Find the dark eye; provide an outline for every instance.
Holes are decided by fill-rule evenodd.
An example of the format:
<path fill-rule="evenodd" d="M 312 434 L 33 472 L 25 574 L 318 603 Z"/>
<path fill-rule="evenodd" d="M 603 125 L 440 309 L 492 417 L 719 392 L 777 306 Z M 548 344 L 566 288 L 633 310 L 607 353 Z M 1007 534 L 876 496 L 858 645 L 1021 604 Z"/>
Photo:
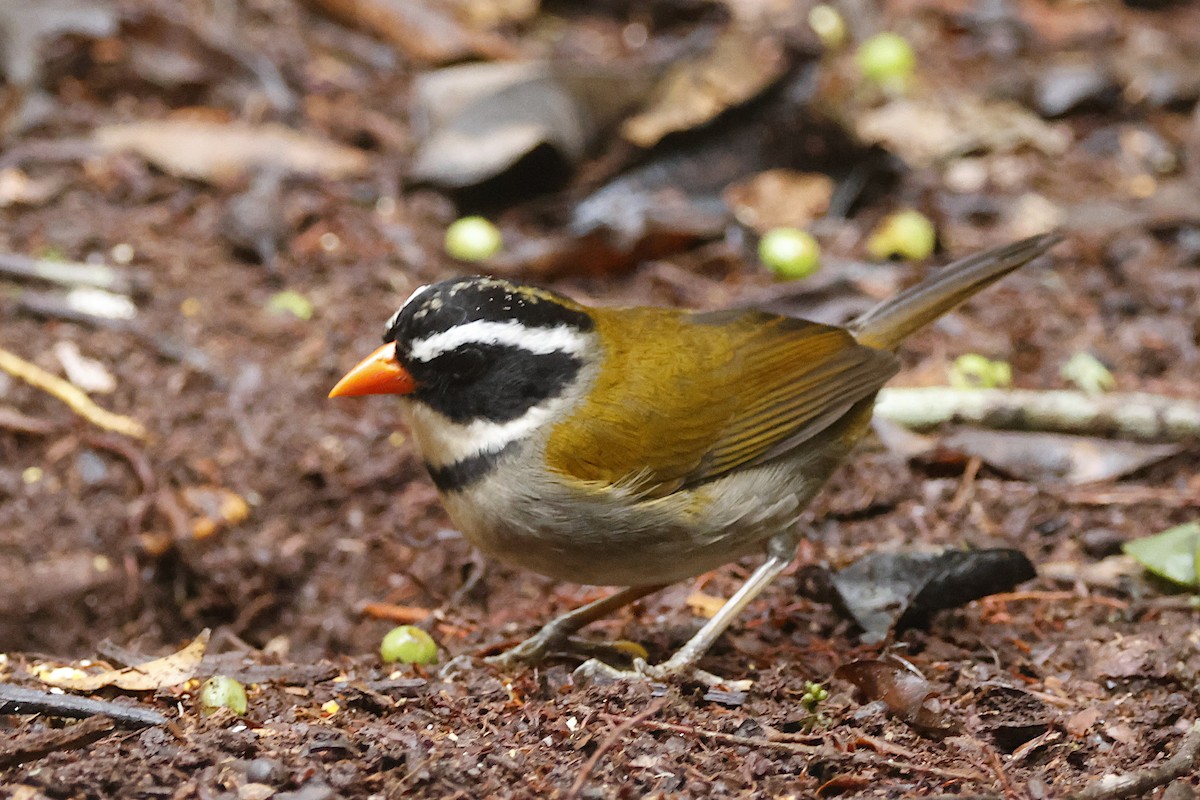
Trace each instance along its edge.
<path fill-rule="evenodd" d="M 489 366 L 489 356 L 483 349 L 477 346 L 468 344 L 461 346 L 437 359 L 438 368 L 455 383 L 466 383 L 474 380 L 483 374 Z"/>

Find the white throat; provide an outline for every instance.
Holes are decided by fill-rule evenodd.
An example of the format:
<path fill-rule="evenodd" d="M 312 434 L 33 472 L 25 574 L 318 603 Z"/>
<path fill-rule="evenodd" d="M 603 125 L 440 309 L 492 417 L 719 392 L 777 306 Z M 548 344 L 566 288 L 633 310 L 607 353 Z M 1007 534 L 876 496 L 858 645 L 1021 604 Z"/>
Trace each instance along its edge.
<path fill-rule="evenodd" d="M 549 399 L 525 411 L 520 417 L 504 422 L 476 419 L 466 423 L 457 423 L 420 402 L 409 403 L 409 419 L 412 432 L 424 459 L 432 467 L 446 467 L 480 455 L 498 452 L 511 443 L 524 439 L 559 415 L 570 400 L 562 396 Z"/>

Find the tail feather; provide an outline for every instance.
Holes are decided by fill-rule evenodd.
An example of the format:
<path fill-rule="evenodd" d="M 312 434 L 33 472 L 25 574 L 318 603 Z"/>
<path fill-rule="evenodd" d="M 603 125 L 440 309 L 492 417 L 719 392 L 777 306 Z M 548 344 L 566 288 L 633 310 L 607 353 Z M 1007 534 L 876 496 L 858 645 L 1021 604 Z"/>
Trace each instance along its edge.
<path fill-rule="evenodd" d="M 896 348 L 903 339 L 947 312 L 976 293 L 1046 252 L 1061 240 L 1061 234 L 1049 232 L 971 256 L 947 266 L 920 283 L 883 302 L 856 319 L 850 326 L 859 342 L 878 349 L 891 350 Z"/>

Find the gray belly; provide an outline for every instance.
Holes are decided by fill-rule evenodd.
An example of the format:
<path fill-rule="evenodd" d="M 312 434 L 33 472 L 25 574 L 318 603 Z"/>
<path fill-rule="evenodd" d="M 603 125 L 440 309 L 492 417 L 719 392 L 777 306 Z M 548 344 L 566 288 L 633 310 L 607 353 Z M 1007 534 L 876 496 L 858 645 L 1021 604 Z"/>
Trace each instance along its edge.
<path fill-rule="evenodd" d="M 784 461 L 743 471 L 663 498 L 640 501 L 619 489 L 599 491 L 573 491 L 546 480 L 543 475 L 517 475 L 515 469 L 502 470 L 503 480 L 491 475 L 465 491 L 442 496 L 454 523 L 476 546 L 494 557 L 557 579 L 586 584 L 630 586 L 674 582 L 712 569 L 750 553 L 761 551 L 767 538 L 793 524 L 821 482 L 806 481 L 801 465 Z"/>

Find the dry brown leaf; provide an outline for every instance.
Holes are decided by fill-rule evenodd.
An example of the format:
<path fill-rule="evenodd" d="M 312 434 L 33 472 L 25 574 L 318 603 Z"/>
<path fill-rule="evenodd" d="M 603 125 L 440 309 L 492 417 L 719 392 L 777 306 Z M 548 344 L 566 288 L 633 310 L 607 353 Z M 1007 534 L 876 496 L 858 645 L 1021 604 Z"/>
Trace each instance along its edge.
<path fill-rule="evenodd" d="M 40 206 L 52 199 L 67 186 L 64 180 L 52 177 L 34 179 L 20 169 L 10 167 L 0 170 L 0 207 L 19 205 L 35 207 Z"/>
<path fill-rule="evenodd" d="M 1182 445 L 1119 441 L 1101 438 L 1039 432 L 993 431 L 971 428 L 963 428 L 948 435 L 941 442 L 941 447 L 979 458 L 994 468 L 1014 477 L 1028 481 L 1063 480 L 1075 484 L 1112 480 L 1146 467 L 1180 452 Z"/>
<path fill-rule="evenodd" d="M 644 70 L 587 68 L 536 61 L 465 64 L 424 73 L 413 83 L 414 116 L 421 139 L 408 175 L 412 180 L 457 188 L 474 185 L 497 175 L 540 146 L 549 146 L 570 165 L 579 160 L 598 134 L 641 99 L 652 78 Z"/>
<path fill-rule="evenodd" d="M 439 64 L 461 60 L 473 56 L 481 56 L 490 59 L 510 59 L 518 55 L 514 47 L 501 37 L 488 31 L 476 29 L 469 23 L 477 21 L 466 9 L 453 7 L 460 4 L 429 2 L 414 2 L 410 0 L 309 0 L 310 4 L 341 22 L 375 34 L 412 59 L 429 64 Z M 501 8 L 490 8 L 491 16 L 505 13 Z"/>
<path fill-rule="evenodd" d="M 176 176 L 219 184 L 227 183 L 256 170 L 271 169 L 286 173 L 319 176 L 330 180 L 363 175 L 369 167 L 368 155 L 363 151 L 272 123 L 257 125 L 240 122 L 221 122 L 189 118 L 179 118 L 102 126 L 94 131 L 94 140 L 101 150 L 108 152 L 133 151 L 161 169 Z"/>
<path fill-rule="evenodd" d="M 726 599 L 721 597 L 711 595 L 697 591 L 691 593 L 686 600 L 687 605 L 699 616 L 708 619 L 713 618 L 726 603 Z"/>
<path fill-rule="evenodd" d="M 669 133 L 691 129 L 708 122 L 727 109 L 751 100 L 784 74 L 787 65 L 782 46 L 775 38 L 731 27 L 721 38 L 710 53 L 698 59 L 681 63 L 671 69 L 660 83 L 657 98 L 643 111 L 625 121 L 620 132 L 629 141 L 642 147 L 651 147 Z"/>
<path fill-rule="evenodd" d="M 1060 155 L 1070 143 L 1071 133 L 1064 127 L 1046 122 L 1015 102 L 987 102 L 973 95 L 947 95 L 935 97 L 919 97 L 897 99 L 857 116 L 855 124 L 857 135 L 866 143 L 877 143 L 900 157 L 912 167 L 925 168 L 974 151 L 1011 152 L 1024 147 L 1030 147 L 1047 155 Z"/>
<path fill-rule="evenodd" d="M 933 686 L 907 662 L 893 657 L 886 660 L 862 659 L 840 665 L 835 672 L 835 677 L 852 683 L 867 702 L 882 700 L 890 712 L 922 732 L 929 734 L 945 734 L 958 727 L 958 723 L 948 714 L 948 704 L 943 702 Z"/>
<path fill-rule="evenodd" d="M 110 669 L 96 673 L 89 673 L 75 667 L 43 667 L 38 670 L 38 676 L 44 683 L 61 688 L 76 691 L 94 691 L 104 687 L 111 686 L 130 691 L 151 691 L 182 684 L 194 676 L 204 655 L 210 636 L 210 629 L 205 629 L 190 643 L 176 653 L 140 664 L 119 669 Z"/>
<path fill-rule="evenodd" d="M 540 0 L 454 0 L 458 15 L 475 28 L 484 29 L 493 28 L 500 25 L 527 22 L 539 12 Z"/>
<path fill-rule="evenodd" d="M 823 215 L 828 209 L 834 188 L 834 181 L 826 175 L 818 173 L 803 173 L 785 169 L 773 169 L 758 174 L 745 181 L 729 186 L 724 193 L 724 199 L 739 222 L 761 233 L 777 227 L 805 228 L 815 219 Z"/>

